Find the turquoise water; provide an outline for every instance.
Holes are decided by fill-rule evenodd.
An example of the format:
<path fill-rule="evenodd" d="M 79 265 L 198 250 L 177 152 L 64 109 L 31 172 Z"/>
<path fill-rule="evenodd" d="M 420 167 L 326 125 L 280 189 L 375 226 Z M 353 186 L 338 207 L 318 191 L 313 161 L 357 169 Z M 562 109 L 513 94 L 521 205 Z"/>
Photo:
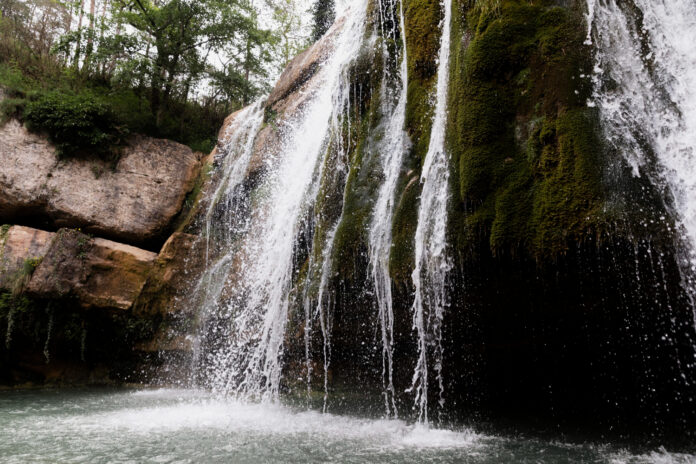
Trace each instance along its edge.
<path fill-rule="evenodd" d="M 164 389 L 138 391 L 116 390 L 54 390 L 0 392 L 0 462 L 5 464 L 26 463 L 404 463 L 682 463 L 696 463 L 696 455 L 670 453 L 663 449 L 636 454 L 609 445 L 573 444 L 482 435 L 468 430 L 444 430 L 430 429 L 396 420 L 362 419 L 295 409 L 275 404 L 250 404 L 217 398 L 200 391 Z"/>

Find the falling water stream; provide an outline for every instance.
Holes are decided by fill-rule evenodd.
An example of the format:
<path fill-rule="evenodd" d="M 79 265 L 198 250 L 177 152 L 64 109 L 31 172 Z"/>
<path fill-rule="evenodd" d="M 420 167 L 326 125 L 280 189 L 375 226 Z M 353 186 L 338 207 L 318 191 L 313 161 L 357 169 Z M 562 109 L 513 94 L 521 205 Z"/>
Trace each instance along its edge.
<path fill-rule="evenodd" d="M 588 0 L 588 33 L 587 44 L 594 44 L 596 49 L 595 80 L 595 94 L 590 104 L 598 106 L 607 138 L 631 166 L 635 175 L 647 175 L 653 184 L 666 190 L 668 200 L 684 237 L 682 259 L 684 279 L 691 293 L 695 290 L 690 276 L 696 268 L 696 47 L 696 3 L 691 0 L 636 0 L 631 3 L 614 0 Z"/>
<path fill-rule="evenodd" d="M 221 342 L 212 350 L 199 354 L 207 357 L 210 367 L 208 377 L 215 390 L 253 398 L 277 398 L 282 368 L 281 361 L 293 274 L 293 256 L 296 238 L 319 189 L 323 156 L 330 141 L 332 122 L 336 120 L 335 112 L 345 108 L 337 101 L 348 86 L 345 70 L 358 53 L 362 39 L 365 21 L 364 1 L 337 5 L 339 16 L 345 16 L 345 22 L 335 39 L 334 52 L 321 67 L 310 101 L 296 120 L 285 122 L 290 129 L 285 130 L 281 148 L 276 157 L 266 160 L 267 171 L 251 202 L 249 216 L 235 221 L 230 227 L 239 237 L 234 245 L 229 247 L 221 261 L 234 266 L 234 277 L 229 276 L 210 293 L 216 303 L 224 290 L 226 297 L 222 307 L 216 306 L 216 322 L 212 329 Z M 251 150 L 251 146 L 224 168 L 231 174 L 225 174 L 226 184 L 220 187 L 233 202 L 237 193 L 233 185 L 241 180 L 236 174 L 246 171 Z M 249 110 L 249 115 L 243 114 L 241 118 L 258 117 L 256 112 Z M 241 126 L 250 127 L 257 123 L 242 121 Z"/>
<path fill-rule="evenodd" d="M 416 351 L 410 393 L 418 421 L 398 420 L 394 375 L 395 367 L 394 305 L 389 265 L 397 191 L 410 141 L 405 131 L 408 77 L 404 4 L 398 3 L 398 21 L 385 20 L 386 12 L 397 12 L 395 0 L 378 1 L 384 59 L 394 60 L 396 72 L 385 66 L 380 97 L 381 131 L 375 138 L 381 175 L 368 231 L 368 286 L 374 293 L 384 408 L 373 417 L 337 416 L 326 411 L 332 355 L 333 295 L 331 285 L 336 236 L 344 216 L 343 206 L 325 218 L 319 206 L 327 184 L 346 195 L 350 149 L 342 144 L 350 138 L 350 70 L 365 43 L 368 0 L 338 0 L 336 7 L 339 20 L 330 33 L 333 51 L 318 68 L 298 117 L 283 122 L 279 148 L 258 161 L 257 137 L 264 127 L 265 101 L 259 101 L 234 115 L 218 154 L 215 192 L 209 196 L 203 222 L 206 268 L 190 296 L 198 310 L 199 337 L 195 343 L 191 369 L 203 390 L 89 390 L 13 391 L 0 394 L 0 461 L 9 463 L 40 462 L 126 463 L 131 462 L 298 462 L 411 463 L 446 462 L 490 464 L 508 462 L 634 464 L 696 462 L 696 456 L 638 447 L 628 450 L 616 445 L 574 444 L 507 433 L 502 437 L 461 427 L 446 431 L 430 427 L 434 397 L 440 410 L 445 406 L 443 319 L 449 307 L 448 280 L 453 264 L 447 242 L 450 166 L 445 144 L 453 1 L 443 0 L 432 128 L 420 178 L 421 190 L 414 244 L 412 323 Z M 684 235 L 683 267 L 686 285 L 696 266 L 696 4 L 693 0 L 587 0 L 588 42 L 596 47 L 594 76 L 595 94 L 588 104 L 598 107 L 607 137 L 637 175 L 645 175 L 668 192 L 668 202 Z M 303 314 L 304 366 L 308 396 L 312 387 L 314 340 L 321 338 L 324 413 L 279 402 L 289 308 L 298 301 Z M 298 237 L 305 239 L 307 265 L 301 278 L 297 269 Z M 249 171 L 260 164 L 262 173 L 250 183 Z M 665 275 L 662 258 L 658 255 L 654 271 Z M 397 44 L 391 57 L 386 41 Z"/>
<path fill-rule="evenodd" d="M 382 168 L 384 176 L 378 195 L 369 232 L 369 246 L 370 268 L 377 304 L 382 349 L 382 379 L 386 413 L 397 415 L 393 377 L 393 365 L 394 321 L 391 278 L 389 270 L 389 261 L 392 244 L 392 227 L 396 191 L 407 143 L 407 136 L 404 129 L 408 82 L 407 54 L 403 10 L 403 3 L 399 3 L 399 31 L 401 35 L 402 49 L 398 77 L 400 86 L 394 103 L 388 96 L 388 79 L 386 66 L 382 90 L 383 112 L 389 115 L 384 139 L 380 149 L 382 156 Z M 397 31 L 389 31 L 388 35 L 395 36 Z M 383 53 L 388 54 L 386 45 Z"/>
<path fill-rule="evenodd" d="M 428 424 L 428 406 L 429 370 L 434 369 L 439 390 L 439 405 L 444 406 L 444 384 L 442 368 L 443 349 L 442 340 L 442 325 L 444 313 L 449 303 L 448 299 L 447 278 L 452 266 L 447 247 L 447 211 L 449 195 L 449 171 L 448 158 L 445 149 L 445 131 L 447 119 L 447 98 L 449 78 L 450 39 L 452 0 L 443 0 L 444 13 L 442 23 L 441 41 L 438 59 L 438 72 L 436 94 L 436 103 L 428 151 L 425 158 L 421 176 L 422 190 L 418 214 L 418 223 L 415 239 L 415 268 L 412 275 L 415 292 L 413 307 L 413 325 L 417 335 L 418 355 L 411 390 L 415 392 L 415 401 L 419 411 L 419 419 Z"/>

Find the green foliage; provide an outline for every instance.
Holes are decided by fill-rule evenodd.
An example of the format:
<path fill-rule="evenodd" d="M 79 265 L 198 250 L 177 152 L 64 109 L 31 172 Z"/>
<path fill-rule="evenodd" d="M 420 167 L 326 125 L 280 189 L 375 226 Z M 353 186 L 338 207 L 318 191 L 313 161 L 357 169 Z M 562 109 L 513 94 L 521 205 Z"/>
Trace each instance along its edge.
<path fill-rule="evenodd" d="M 85 153 L 93 153 L 105 157 L 111 157 L 113 153 L 113 147 L 120 142 L 125 132 L 118 126 L 115 114 L 111 107 L 88 93 L 84 93 L 76 95 L 59 92 L 50 92 L 42 94 L 35 100 L 28 103 L 23 113 L 23 118 L 29 130 L 46 132 L 52 142 L 56 146 L 59 156 L 72 156 Z"/>
<path fill-rule="evenodd" d="M 6 239 L 8 233 L 12 226 L 8 224 L 3 224 L 5 225 L 0 226 L 0 243 L 4 244 L 4 240 Z"/>
<path fill-rule="evenodd" d="M 22 272 L 26 275 L 32 275 L 36 269 L 41 263 L 43 258 L 39 257 L 32 257 L 24 260 L 22 268 Z"/>
<path fill-rule="evenodd" d="M 35 128 L 56 132 L 66 154 L 108 145 L 117 141 L 121 133 L 110 130 L 119 126 L 128 132 L 171 139 L 189 145 L 195 150 L 210 151 L 215 145 L 218 130 L 226 116 L 268 90 L 269 70 L 274 63 L 284 63 L 307 42 L 302 34 L 296 0 L 269 0 L 259 7 L 244 0 L 208 0 L 193 2 L 185 0 L 146 1 L 120 0 L 100 4 L 94 17 L 82 11 L 89 2 L 55 2 L 48 0 L 8 0 L 0 3 L 0 84 L 11 99 L 5 100 L 0 108 L 0 118 L 21 117 L 27 104 L 53 93 L 95 101 L 96 106 L 105 105 L 116 123 L 106 128 L 96 119 L 76 129 L 86 131 L 84 146 L 69 138 L 57 123 L 40 114 Z M 257 7 L 272 10 L 274 21 L 284 26 L 276 33 L 259 27 Z M 68 100 L 58 106 L 75 110 Z M 98 112 L 89 115 L 98 119 L 107 114 Z"/>
<path fill-rule="evenodd" d="M 315 0 L 311 10 L 313 21 L 312 39 L 315 41 L 320 39 L 328 30 L 334 21 L 335 17 L 335 4 L 334 0 Z"/>

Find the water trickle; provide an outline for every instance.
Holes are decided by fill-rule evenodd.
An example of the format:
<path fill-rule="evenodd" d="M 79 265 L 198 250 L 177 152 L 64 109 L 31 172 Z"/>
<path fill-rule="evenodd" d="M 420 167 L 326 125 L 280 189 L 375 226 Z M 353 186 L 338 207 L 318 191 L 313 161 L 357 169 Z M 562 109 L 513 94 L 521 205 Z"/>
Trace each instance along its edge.
<path fill-rule="evenodd" d="M 438 69 L 436 104 L 429 145 L 421 175 L 422 190 L 418 215 L 418 223 L 415 239 L 415 268 L 412 275 L 415 292 L 413 307 L 413 326 L 417 334 L 418 356 L 410 390 L 415 392 L 415 404 L 419 412 L 419 420 L 428 423 L 428 405 L 429 369 L 434 369 L 439 390 L 439 406 L 444 405 L 444 382 L 442 368 L 443 353 L 442 338 L 442 324 L 445 310 L 449 304 L 447 280 L 452 264 L 447 247 L 447 209 L 449 197 L 449 173 L 448 158 L 445 149 L 445 133 L 447 117 L 447 100 L 449 77 L 450 37 L 452 0 L 444 0 L 442 4 L 444 11 Z"/>
<path fill-rule="evenodd" d="M 382 91 L 383 113 L 389 115 L 383 144 L 379 148 L 382 155 L 381 160 L 384 178 L 378 194 L 369 233 L 369 245 L 370 271 L 376 299 L 380 329 L 382 358 L 382 380 L 386 414 L 396 416 L 395 391 L 393 381 L 393 332 L 394 322 L 392 292 L 392 283 L 389 271 L 389 260 L 392 244 L 392 227 L 396 189 L 400 174 L 407 142 L 407 136 L 404 130 L 408 85 L 407 58 L 403 6 L 401 1 L 399 9 L 399 32 L 386 32 L 391 36 L 401 33 L 402 50 L 398 78 L 400 84 L 395 105 L 387 96 L 388 72 L 385 67 Z M 380 13 L 384 9 L 380 3 Z M 383 52 L 387 53 L 386 45 Z"/>
<path fill-rule="evenodd" d="M 206 273 L 214 285 L 200 282 L 209 288 L 207 292 L 211 316 L 203 329 L 215 342 L 212 349 L 198 350 L 198 355 L 208 368 L 204 376 L 215 391 L 253 398 L 277 399 L 282 367 L 282 357 L 290 294 L 293 287 L 293 261 L 298 234 L 307 227 L 305 222 L 316 198 L 322 170 L 322 158 L 331 142 L 331 128 L 337 119 L 336 112 L 345 108 L 337 102 L 337 96 L 344 95 L 348 86 L 346 69 L 359 52 L 365 21 L 365 1 L 337 4 L 338 16 L 345 15 L 345 20 L 335 38 L 335 50 L 318 71 L 316 87 L 298 119 L 287 121 L 281 148 L 276 157 L 266 160 L 267 171 L 254 191 L 244 218 L 234 218 L 232 225 L 226 225 L 235 241 Z M 236 164 L 246 162 L 241 158 L 230 163 L 229 169 L 245 173 Z M 230 174 L 226 192 L 240 178 Z M 237 193 L 225 197 L 234 199 Z"/>
<path fill-rule="evenodd" d="M 666 190 L 684 239 L 682 258 L 682 267 L 685 284 L 691 294 L 696 290 L 692 276 L 696 266 L 696 152 L 696 34 L 696 3 L 690 0 L 635 0 L 633 7 L 614 0 L 588 0 L 588 42 L 596 45 L 595 94 L 590 104 L 598 106 L 604 129 L 610 142 L 631 166 L 635 175 L 647 175 L 655 185 Z"/>
<path fill-rule="evenodd" d="M 50 345 L 51 337 L 53 329 L 54 321 L 54 311 L 50 302 L 46 310 L 49 316 L 47 327 L 47 334 L 46 339 L 44 344 L 43 353 L 45 358 L 46 364 L 50 363 Z"/>

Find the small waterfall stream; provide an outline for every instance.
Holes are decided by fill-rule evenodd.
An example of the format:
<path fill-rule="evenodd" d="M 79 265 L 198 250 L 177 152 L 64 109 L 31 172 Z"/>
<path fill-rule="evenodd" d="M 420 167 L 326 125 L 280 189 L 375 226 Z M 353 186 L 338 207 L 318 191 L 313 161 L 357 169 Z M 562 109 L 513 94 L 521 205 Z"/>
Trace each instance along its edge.
<path fill-rule="evenodd" d="M 588 43 L 596 45 L 595 94 L 590 104 L 599 107 L 603 127 L 609 141 L 632 167 L 634 175 L 647 175 L 653 184 L 664 190 L 684 238 L 682 258 L 683 277 L 688 290 L 693 294 L 695 289 L 691 276 L 696 269 L 696 151 L 696 45 L 696 3 L 690 0 L 636 0 L 630 4 L 613 0 L 588 0 Z"/>
<path fill-rule="evenodd" d="M 444 405 L 444 382 L 442 368 L 443 349 L 442 340 L 442 325 L 444 313 L 449 303 L 448 297 L 447 280 L 452 264 L 447 248 L 447 211 L 449 196 L 449 165 L 445 145 L 445 131 L 447 119 L 447 99 L 449 80 L 450 40 L 452 9 L 452 0 L 443 0 L 444 14 L 441 41 L 438 59 L 438 70 L 435 111 L 428 150 L 421 173 L 422 190 L 418 214 L 418 223 L 415 239 L 415 267 L 412 277 L 415 293 L 413 308 L 413 326 L 417 334 L 418 357 L 410 390 L 415 392 L 415 402 L 419 412 L 419 420 L 428 423 L 428 404 L 429 370 L 434 369 L 439 390 L 439 405 Z"/>
<path fill-rule="evenodd" d="M 370 271 L 376 297 L 381 338 L 382 362 L 382 379 L 386 413 L 397 415 L 393 377 L 393 365 L 394 321 L 391 278 L 389 270 L 389 261 L 392 244 L 392 225 L 394 213 L 396 191 L 407 143 L 407 137 L 404 128 L 407 98 L 408 78 L 407 57 L 403 5 L 400 1 L 399 10 L 399 30 L 387 33 L 393 37 L 400 33 L 402 43 L 401 62 L 397 76 L 400 84 L 394 103 L 389 97 L 387 69 L 385 68 L 382 85 L 382 100 L 385 114 L 389 115 L 383 144 L 380 148 L 382 155 L 382 169 L 384 176 L 378 195 L 369 232 L 369 243 Z M 388 51 L 385 45 L 383 52 L 386 56 Z"/>

